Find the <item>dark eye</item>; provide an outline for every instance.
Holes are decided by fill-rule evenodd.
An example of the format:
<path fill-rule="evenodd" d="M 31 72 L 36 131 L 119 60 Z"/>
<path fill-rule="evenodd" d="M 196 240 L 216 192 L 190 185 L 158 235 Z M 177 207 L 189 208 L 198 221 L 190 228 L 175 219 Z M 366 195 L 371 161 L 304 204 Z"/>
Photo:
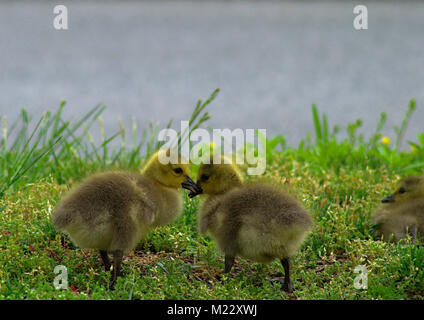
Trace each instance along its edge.
<path fill-rule="evenodd" d="M 177 174 L 181 174 L 183 172 L 181 168 L 177 167 L 179 168 L 175 168 L 173 171 Z"/>
<path fill-rule="evenodd" d="M 201 176 L 201 180 L 203 181 L 207 181 L 209 178 L 209 176 L 204 174 Z"/>
<path fill-rule="evenodd" d="M 398 192 L 401 194 L 405 193 L 407 191 L 403 188 L 404 187 L 400 188 Z"/>

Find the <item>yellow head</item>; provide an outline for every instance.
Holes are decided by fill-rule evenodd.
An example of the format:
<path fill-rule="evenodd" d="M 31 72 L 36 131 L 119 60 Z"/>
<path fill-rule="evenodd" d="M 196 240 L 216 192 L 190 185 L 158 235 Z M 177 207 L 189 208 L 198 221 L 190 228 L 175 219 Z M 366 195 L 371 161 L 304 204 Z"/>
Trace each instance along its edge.
<path fill-rule="evenodd" d="M 220 194 L 225 192 L 235 187 L 241 186 L 243 182 L 243 179 L 237 167 L 233 164 L 226 164 L 222 162 L 222 164 L 202 164 L 199 169 L 197 179 L 197 186 L 202 189 L 203 193 L 208 194 Z"/>
<path fill-rule="evenodd" d="M 160 157 L 162 152 L 166 152 L 169 156 L 169 150 L 159 150 L 150 158 L 142 172 L 146 176 L 159 183 L 167 187 L 175 188 L 179 188 L 183 182 L 192 181 L 189 176 L 189 168 L 188 164 L 181 163 L 182 162 L 182 158 L 179 154 L 177 163 L 172 163 L 170 162 L 165 164 L 160 161 Z"/>
<path fill-rule="evenodd" d="M 392 194 L 382 199 L 382 203 L 389 203 L 398 204 L 417 199 L 424 199 L 424 177 L 416 177 L 412 176 L 414 177 L 409 177 L 401 180 L 394 194 Z"/>

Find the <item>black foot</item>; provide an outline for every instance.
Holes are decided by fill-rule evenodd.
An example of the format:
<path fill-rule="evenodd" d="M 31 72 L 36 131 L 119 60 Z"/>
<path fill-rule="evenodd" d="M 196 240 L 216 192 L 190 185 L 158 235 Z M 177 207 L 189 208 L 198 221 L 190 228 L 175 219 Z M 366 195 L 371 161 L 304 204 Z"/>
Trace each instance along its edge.
<path fill-rule="evenodd" d="M 229 273 L 231 270 L 233 266 L 235 260 L 235 256 L 225 255 L 225 264 L 224 273 Z"/>
<path fill-rule="evenodd" d="M 111 265 L 108 255 L 106 251 L 100 250 L 100 258 L 101 264 L 102 264 L 105 271 L 110 271 Z"/>
<path fill-rule="evenodd" d="M 280 281 L 282 286 L 281 287 L 282 290 L 288 293 L 292 293 L 293 291 L 293 287 L 290 281 L 284 281 L 282 278 Z"/>
<path fill-rule="evenodd" d="M 281 286 L 281 290 L 286 292 L 288 293 L 292 293 L 293 291 L 293 287 L 290 281 L 286 283 L 286 282 L 284 279 L 284 277 L 280 278 L 274 279 L 269 279 L 269 283 L 273 286 L 277 285 L 275 284 L 280 284 Z"/>
<path fill-rule="evenodd" d="M 113 252 L 114 262 L 113 268 L 111 274 L 111 278 L 109 284 L 109 286 L 110 290 L 114 290 L 115 285 L 116 283 L 117 277 L 121 275 L 121 265 L 123 254 L 122 250 L 117 250 Z"/>
<path fill-rule="evenodd" d="M 113 275 L 109 282 L 109 288 L 110 290 L 114 290 L 115 288 L 116 280 L 113 279 Z"/>
<path fill-rule="evenodd" d="M 118 277 L 119 277 L 123 275 L 124 268 L 122 267 L 120 267 L 118 272 L 115 273 L 113 269 L 109 272 L 111 272 L 111 277 L 109 283 L 109 288 L 110 290 L 114 290 L 115 289 L 115 285 Z"/>
<path fill-rule="evenodd" d="M 286 292 L 291 293 L 293 292 L 293 287 L 290 280 L 290 263 L 289 258 L 283 258 L 282 260 L 281 258 L 281 263 L 284 269 L 285 273 L 284 280 L 280 280 L 282 284 L 282 290 Z"/>

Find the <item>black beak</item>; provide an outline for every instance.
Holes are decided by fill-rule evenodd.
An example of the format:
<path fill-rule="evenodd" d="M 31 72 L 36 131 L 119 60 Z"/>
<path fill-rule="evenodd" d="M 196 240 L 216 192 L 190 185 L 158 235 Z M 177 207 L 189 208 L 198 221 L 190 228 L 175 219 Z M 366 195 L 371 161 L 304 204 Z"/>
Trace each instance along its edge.
<path fill-rule="evenodd" d="M 386 197 L 381 200 L 382 203 L 390 203 L 395 202 L 394 194 L 392 194 Z"/>
<path fill-rule="evenodd" d="M 192 198 L 202 193 L 203 192 L 202 188 L 195 183 L 189 176 L 186 176 L 186 181 L 181 184 L 182 187 L 190 191 L 188 195 L 191 199 Z"/>

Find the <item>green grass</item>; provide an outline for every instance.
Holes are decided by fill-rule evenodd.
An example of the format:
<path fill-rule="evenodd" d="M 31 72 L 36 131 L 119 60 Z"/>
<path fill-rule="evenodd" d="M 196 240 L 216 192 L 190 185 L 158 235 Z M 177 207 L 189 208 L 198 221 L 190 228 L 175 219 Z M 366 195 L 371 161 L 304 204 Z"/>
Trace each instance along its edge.
<path fill-rule="evenodd" d="M 115 168 L 134 169 L 142 166 L 146 158 L 161 145 L 155 139 L 158 128 L 152 125 L 140 133 L 134 124 L 129 134 L 123 129 L 110 137 L 102 136 L 102 142 L 97 146 L 91 137 L 95 123 L 103 133 L 101 116 L 104 106 L 98 106 L 79 119 L 65 121 L 62 117 L 64 102 L 55 113 L 47 113 L 34 125 L 25 110 L 9 128 L 3 120 L 3 138 L 0 143 L 0 191 L 0 299 L 424 299 L 424 248 L 410 243 L 395 244 L 373 240 L 370 214 L 384 195 L 388 194 L 402 176 L 422 173 L 424 166 L 424 133 L 417 133 L 417 141 L 408 142 L 412 149 L 406 148 L 403 138 L 410 116 L 416 107 L 413 99 L 399 127 L 394 130 L 396 139 L 388 145 L 381 142 L 386 117 L 383 113 L 374 135 L 366 139 L 356 132 L 361 124 L 360 120 L 347 125 L 347 139 L 339 139 L 339 128 L 335 127 L 331 131 L 326 116 L 319 113 L 315 106 L 312 111 L 315 127 L 314 140 L 311 134 L 296 147 L 287 147 L 283 135 L 266 140 L 263 136 L 259 142 L 267 145 L 267 170 L 265 176 L 286 185 L 289 191 L 300 199 L 313 215 L 315 222 L 313 231 L 293 260 L 292 267 L 293 295 L 281 292 L 279 284 L 272 284 L 269 280 L 281 277 L 283 272 L 278 260 L 268 266 L 237 258 L 235 267 L 230 275 L 221 275 L 223 257 L 209 237 L 198 235 L 195 216 L 200 200 L 185 198 L 185 209 L 180 218 L 170 225 L 152 230 L 133 252 L 124 258 L 125 275 L 119 279 L 114 291 L 107 290 L 109 275 L 101 269 L 96 251 L 76 249 L 68 239 L 55 231 L 50 222 L 52 210 L 69 187 L 94 172 Z M 66 265 L 69 275 L 69 290 L 54 290 L 54 269 L 58 265 Z M 191 117 L 193 129 L 209 119 L 205 107 L 216 97 L 217 91 L 205 102 L 199 102 Z M 368 290 L 354 289 L 354 267 L 363 264 L 368 268 Z M 120 145 L 115 148 L 109 146 L 114 139 L 121 139 Z M 11 131 L 16 133 L 15 141 L 7 141 Z"/>

